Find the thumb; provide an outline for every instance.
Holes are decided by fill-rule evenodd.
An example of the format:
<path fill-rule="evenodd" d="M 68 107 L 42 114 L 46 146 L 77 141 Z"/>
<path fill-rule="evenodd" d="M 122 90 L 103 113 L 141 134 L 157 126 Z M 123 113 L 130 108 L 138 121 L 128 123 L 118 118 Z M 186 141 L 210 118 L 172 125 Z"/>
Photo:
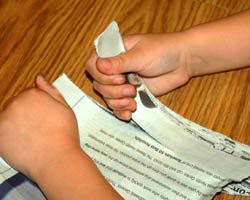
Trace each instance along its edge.
<path fill-rule="evenodd" d="M 140 65 L 140 56 L 138 55 L 138 51 L 134 48 L 120 55 L 112 57 L 106 58 L 98 58 L 97 61 L 97 69 L 102 73 L 108 75 L 113 75 L 130 72 L 137 72 L 141 69 L 139 69 Z"/>
<path fill-rule="evenodd" d="M 65 100 L 58 90 L 50 84 L 49 83 L 44 77 L 42 74 L 38 74 L 35 81 L 36 88 L 40 89 L 45 92 L 47 93 L 55 99 L 60 102 L 64 104 L 64 105 L 68 105 L 67 104 Z"/>

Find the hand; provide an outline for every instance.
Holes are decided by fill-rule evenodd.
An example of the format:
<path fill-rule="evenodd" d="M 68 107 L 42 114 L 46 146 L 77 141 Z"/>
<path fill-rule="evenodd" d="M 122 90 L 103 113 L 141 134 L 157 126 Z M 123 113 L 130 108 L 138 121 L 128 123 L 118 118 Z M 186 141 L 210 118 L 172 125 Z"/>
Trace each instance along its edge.
<path fill-rule="evenodd" d="M 108 106 L 110 107 L 118 118 L 125 120 L 130 120 L 132 112 L 136 109 L 136 103 L 134 99 L 136 92 L 134 87 L 130 84 L 125 84 L 125 77 L 121 74 L 128 72 L 134 72 L 140 75 L 152 93 L 157 96 L 161 95 L 186 83 L 190 79 L 191 75 L 189 68 L 189 51 L 186 47 L 184 31 L 182 33 L 151 35 L 142 35 L 128 36 L 124 38 L 124 41 L 127 52 L 121 55 L 115 57 L 102 59 L 98 58 L 95 52 L 87 62 L 87 70 L 94 79 L 93 83 L 94 87 L 103 97 Z"/>
<path fill-rule="evenodd" d="M 59 92 L 54 88 L 40 75 L 36 78 L 36 88 L 27 90 L 11 100 L 11 101 L 0 115 L 0 156 L 13 167 L 28 176 L 37 183 L 48 199 L 97 199 L 122 199 L 120 195 L 116 192 L 104 178 L 94 163 L 86 153 L 81 150 L 80 146 L 77 122 L 75 117 L 71 109 L 67 104 Z"/>
<path fill-rule="evenodd" d="M 42 171 L 51 167 L 57 162 L 73 151 L 80 151 L 77 123 L 74 115 L 71 109 L 67 104 L 57 89 L 54 88 L 39 74 L 36 80 L 36 88 L 26 90 L 17 96 L 13 98 L 0 115 L 0 156 L 13 167 L 36 181 L 36 179 Z"/>

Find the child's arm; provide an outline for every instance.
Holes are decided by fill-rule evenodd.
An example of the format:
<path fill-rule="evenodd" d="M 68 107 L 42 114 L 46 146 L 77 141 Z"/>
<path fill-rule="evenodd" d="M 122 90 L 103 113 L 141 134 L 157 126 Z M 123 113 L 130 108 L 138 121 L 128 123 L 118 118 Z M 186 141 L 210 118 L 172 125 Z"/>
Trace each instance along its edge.
<path fill-rule="evenodd" d="M 250 65 L 250 10 L 214 22 L 201 25 L 194 27 L 187 31 L 188 45 L 190 57 L 190 64 L 192 71 L 192 76 L 207 74 L 236 69 L 246 67 Z"/>
<path fill-rule="evenodd" d="M 128 120 L 131 118 L 131 113 L 137 108 L 134 100 L 135 90 L 130 84 L 125 84 L 125 79 L 121 74 L 127 72 L 136 72 L 142 77 L 151 91 L 155 95 L 161 95 L 186 83 L 191 77 L 206 74 L 230 70 L 250 66 L 250 10 L 245 12 L 217 21 L 193 27 L 188 30 L 176 33 L 152 35 L 141 35 L 129 36 L 123 37 L 127 52 L 119 56 L 105 59 L 98 59 L 96 54 L 93 54 L 87 63 L 87 71 L 91 74 L 94 79 L 93 85 L 96 90 L 101 93 L 109 107 L 113 109 L 114 113 L 121 119 Z"/>
<path fill-rule="evenodd" d="M 20 171 L 32 179 L 37 183 L 48 199 L 58 200 L 69 199 L 79 200 L 86 199 L 122 199 L 105 180 L 91 159 L 81 150 L 80 146 L 77 123 L 74 115 L 71 109 L 66 103 L 58 91 L 39 75 L 36 81 L 37 88 L 30 89 L 13 98 L 0 115 L 0 154 L 11 166 Z"/>

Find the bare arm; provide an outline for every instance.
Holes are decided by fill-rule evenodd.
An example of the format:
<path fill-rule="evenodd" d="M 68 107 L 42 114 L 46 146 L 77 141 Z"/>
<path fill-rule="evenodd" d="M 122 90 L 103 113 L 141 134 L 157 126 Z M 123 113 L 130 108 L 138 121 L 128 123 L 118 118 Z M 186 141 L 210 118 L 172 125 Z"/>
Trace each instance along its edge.
<path fill-rule="evenodd" d="M 207 74 L 236 69 L 249 66 L 250 64 L 250 10 L 249 10 L 233 16 L 232 16 L 213 22 L 197 26 L 190 29 L 186 31 L 187 36 L 186 38 L 188 46 L 188 51 L 190 55 L 189 60 L 192 73 L 192 76 Z"/>
<path fill-rule="evenodd" d="M 101 174 L 93 162 L 84 152 L 80 151 L 71 151 L 66 154 L 60 155 L 56 155 L 61 158 L 51 163 L 43 170 L 35 175 L 34 179 L 42 190 L 46 195 L 49 200 L 67 200 L 69 199 L 80 200 L 84 199 L 89 200 L 93 199 L 100 200 L 115 200 L 122 199 L 118 194 L 108 183 Z"/>

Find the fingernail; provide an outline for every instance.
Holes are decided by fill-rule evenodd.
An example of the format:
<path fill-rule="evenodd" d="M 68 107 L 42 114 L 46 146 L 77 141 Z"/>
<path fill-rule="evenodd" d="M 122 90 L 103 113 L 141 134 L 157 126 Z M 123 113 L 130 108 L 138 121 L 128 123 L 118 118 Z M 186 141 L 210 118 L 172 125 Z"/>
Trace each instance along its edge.
<path fill-rule="evenodd" d="M 41 73 L 39 73 L 36 78 L 36 82 L 38 83 L 42 83 L 43 82 L 48 83 L 48 82 L 45 78 Z"/>
<path fill-rule="evenodd" d="M 122 76 L 118 76 L 113 78 L 113 83 L 116 84 L 122 84 L 124 82 L 124 78 Z"/>
<path fill-rule="evenodd" d="M 39 73 L 36 78 L 38 82 L 39 81 L 45 81 L 45 80 L 44 76 L 40 73 Z"/>

